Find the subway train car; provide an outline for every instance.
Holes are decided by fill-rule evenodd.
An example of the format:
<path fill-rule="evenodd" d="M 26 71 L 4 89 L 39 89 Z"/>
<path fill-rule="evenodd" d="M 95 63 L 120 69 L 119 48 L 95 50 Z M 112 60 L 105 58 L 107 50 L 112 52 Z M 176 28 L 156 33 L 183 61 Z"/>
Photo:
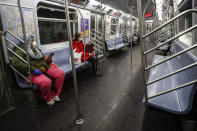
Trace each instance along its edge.
<path fill-rule="evenodd" d="M 196 52 L 197 4 L 197 0 L 27 0 L 0 0 L 0 118 L 0 130 L 3 131 L 49 130 L 54 131 L 70 131 L 74 130 L 89 131 L 186 131 L 197 131 L 197 97 L 196 93 L 197 73 Z"/>

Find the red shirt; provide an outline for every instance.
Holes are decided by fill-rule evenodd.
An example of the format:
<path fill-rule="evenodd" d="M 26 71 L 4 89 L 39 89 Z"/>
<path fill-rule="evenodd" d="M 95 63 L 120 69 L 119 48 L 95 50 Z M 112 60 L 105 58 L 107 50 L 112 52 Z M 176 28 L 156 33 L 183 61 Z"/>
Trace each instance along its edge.
<path fill-rule="evenodd" d="M 78 41 L 74 39 L 72 40 L 73 46 L 73 50 L 76 49 L 76 52 L 81 53 L 82 51 L 82 54 L 81 61 L 84 62 L 84 45 L 82 41 Z M 91 57 L 90 53 L 85 53 L 85 61 L 86 61 Z"/>

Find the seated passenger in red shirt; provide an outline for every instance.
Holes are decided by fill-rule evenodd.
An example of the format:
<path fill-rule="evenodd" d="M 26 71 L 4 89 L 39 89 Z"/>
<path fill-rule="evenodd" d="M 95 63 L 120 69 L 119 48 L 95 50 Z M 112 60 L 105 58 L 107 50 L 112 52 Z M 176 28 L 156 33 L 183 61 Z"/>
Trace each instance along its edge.
<path fill-rule="evenodd" d="M 94 53 L 93 47 L 92 47 L 88 45 L 85 46 L 86 50 L 84 54 L 84 47 L 83 41 L 80 40 L 80 33 L 76 33 L 75 35 L 75 39 L 72 40 L 73 46 L 73 50 L 76 49 L 76 52 L 81 53 L 82 51 L 81 61 L 84 62 L 84 56 L 85 54 L 85 61 L 87 61 L 91 63 L 92 64 L 92 68 L 93 74 L 95 74 L 97 76 L 103 75 L 100 73 L 98 73 L 97 68 L 97 59 L 94 54 L 93 51 Z M 92 48 L 91 50 L 89 49 L 88 48 L 88 47 Z"/>

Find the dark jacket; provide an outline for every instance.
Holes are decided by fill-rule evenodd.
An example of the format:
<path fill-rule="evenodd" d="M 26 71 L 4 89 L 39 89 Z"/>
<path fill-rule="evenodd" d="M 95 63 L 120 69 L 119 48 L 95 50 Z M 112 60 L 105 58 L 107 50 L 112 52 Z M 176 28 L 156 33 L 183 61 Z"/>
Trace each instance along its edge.
<path fill-rule="evenodd" d="M 13 54 L 12 60 L 12 64 L 14 68 L 15 68 L 21 73 L 26 76 L 28 75 L 28 65 L 21 60 L 21 59 L 14 55 Z M 50 67 L 49 64 L 47 64 L 46 60 L 45 62 L 45 57 L 43 53 L 42 52 L 43 56 L 42 58 L 38 60 L 30 58 L 30 63 L 31 71 L 32 73 L 35 69 L 39 69 L 41 72 L 41 67 L 44 67 L 47 71 Z M 24 59 L 26 61 L 27 61 L 26 58 L 26 54 L 21 51 L 22 50 L 17 49 L 16 48 L 14 52 Z"/>

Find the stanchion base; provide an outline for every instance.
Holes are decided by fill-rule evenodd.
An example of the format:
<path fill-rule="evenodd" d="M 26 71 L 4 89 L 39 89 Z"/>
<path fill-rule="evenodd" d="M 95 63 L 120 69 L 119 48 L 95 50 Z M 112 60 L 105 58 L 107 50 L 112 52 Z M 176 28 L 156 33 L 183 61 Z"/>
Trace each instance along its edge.
<path fill-rule="evenodd" d="M 84 124 L 85 121 L 84 120 L 82 116 L 81 114 L 81 116 L 76 118 L 73 122 L 71 126 L 72 127 L 74 127 Z"/>
<path fill-rule="evenodd" d="M 84 119 L 78 119 L 75 121 L 77 125 L 82 125 L 84 123 Z"/>

